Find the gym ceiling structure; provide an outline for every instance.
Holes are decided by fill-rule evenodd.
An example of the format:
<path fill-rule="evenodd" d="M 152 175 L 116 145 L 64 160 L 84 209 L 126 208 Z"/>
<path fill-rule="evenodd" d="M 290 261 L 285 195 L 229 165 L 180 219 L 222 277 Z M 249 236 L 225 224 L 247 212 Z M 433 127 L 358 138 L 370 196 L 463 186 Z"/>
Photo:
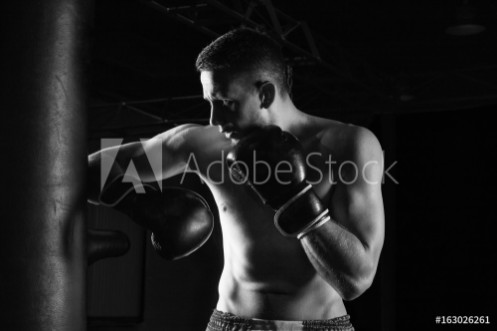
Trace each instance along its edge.
<path fill-rule="evenodd" d="M 194 254 L 174 262 L 162 260 L 150 246 L 149 234 L 120 213 L 107 208 L 87 205 L 85 195 L 86 155 L 101 147 L 102 139 L 114 138 L 128 140 L 146 138 L 185 122 L 208 124 L 209 106 L 202 99 L 200 81 L 193 65 L 197 54 L 212 38 L 240 25 L 265 28 L 281 45 L 294 69 L 293 97 L 297 107 L 309 113 L 366 126 L 377 135 L 385 152 L 384 194 L 386 217 L 386 239 L 374 285 L 358 299 L 345 303 L 357 330 L 435 330 L 452 326 L 436 324 L 436 316 L 486 316 L 495 323 L 497 252 L 491 225 L 494 221 L 495 189 L 494 165 L 497 137 L 493 120 L 497 105 L 497 3 L 491 0 L 395 1 L 369 2 L 365 1 L 201 0 L 59 0 L 2 2 L 2 104 L 4 108 L 1 122 L 2 146 L 2 211 L 0 293 L 2 330 L 203 330 L 216 300 L 217 282 L 222 266 L 221 236 L 218 225 L 209 241 Z M 195 178 L 188 178 L 187 184 L 208 196 L 207 188 Z M 115 251 L 102 249 L 106 242 L 115 246 Z"/>

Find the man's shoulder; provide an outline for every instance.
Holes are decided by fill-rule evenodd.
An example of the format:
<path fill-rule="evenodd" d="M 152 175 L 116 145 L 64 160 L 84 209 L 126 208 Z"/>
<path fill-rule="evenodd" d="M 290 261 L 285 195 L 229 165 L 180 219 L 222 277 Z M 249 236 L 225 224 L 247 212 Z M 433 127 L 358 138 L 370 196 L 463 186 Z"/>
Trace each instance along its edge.
<path fill-rule="evenodd" d="M 176 131 L 173 133 L 176 139 L 180 140 L 183 147 L 183 151 L 190 153 L 194 153 L 197 155 L 211 155 L 216 156 L 220 152 L 227 149 L 230 145 L 230 141 L 226 139 L 224 135 L 219 130 L 219 128 L 210 125 L 188 124 L 184 124 L 175 128 Z"/>
<path fill-rule="evenodd" d="M 196 146 L 200 146 L 202 148 L 206 145 L 218 145 L 223 142 L 226 142 L 224 135 L 220 133 L 219 128 L 210 125 L 187 124 L 184 129 L 186 133 L 185 134 L 185 138 L 187 139 Z"/>
<path fill-rule="evenodd" d="M 200 152 L 204 150 L 208 147 L 218 146 L 223 137 L 217 128 L 207 125 L 202 125 L 191 123 L 182 124 L 169 129 L 155 136 L 155 137 L 149 141 L 154 144 L 158 142 L 165 148 L 169 150 L 175 150 L 179 153 Z"/>
<path fill-rule="evenodd" d="M 326 148 L 347 159 L 361 157 L 368 155 L 372 157 L 381 153 L 382 149 L 379 141 L 374 133 L 366 127 L 331 120 L 325 121 L 319 135 L 320 144 L 326 147 Z"/>

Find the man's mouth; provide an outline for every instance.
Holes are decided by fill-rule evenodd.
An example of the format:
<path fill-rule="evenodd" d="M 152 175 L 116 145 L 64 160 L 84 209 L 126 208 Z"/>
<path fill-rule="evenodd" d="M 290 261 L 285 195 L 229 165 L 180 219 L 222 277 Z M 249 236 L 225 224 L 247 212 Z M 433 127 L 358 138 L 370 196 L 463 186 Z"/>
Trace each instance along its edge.
<path fill-rule="evenodd" d="M 224 131 L 226 132 L 222 132 L 224 133 L 226 138 L 231 139 L 236 139 L 238 135 L 236 131 Z"/>
<path fill-rule="evenodd" d="M 225 128 L 221 129 L 221 133 L 224 134 L 227 139 L 235 139 L 238 134 L 238 132 L 234 130 L 230 129 L 223 129 Z"/>

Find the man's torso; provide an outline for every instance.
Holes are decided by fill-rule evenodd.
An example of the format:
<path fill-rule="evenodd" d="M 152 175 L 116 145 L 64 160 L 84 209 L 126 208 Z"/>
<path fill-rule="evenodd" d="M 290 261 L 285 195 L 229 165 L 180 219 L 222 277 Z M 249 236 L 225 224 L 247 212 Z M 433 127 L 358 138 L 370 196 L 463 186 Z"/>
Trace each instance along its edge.
<path fill-rule="evenodd" d="M 223 236 L 224 266 L 219 285 L 219 298 L 217 309 L 245 317 L 284 320 L 327 319 L 347 314 L 342 300 L 335 290 L 319 275 L 311 264 L 298 239 L 285 237 L 275 228 L 273 221 L 274 211 L 261 203 L 259 198 L 248 186 L 233 180 L 225 163 L 226 155 L 234 144 L 227 139 L 214 127 L 202 127 L 194 132 L 191 152 L 188 159 L 188 167 L 197 172 L 210 188 L 218 207 Z M 298 132 L 306 157 L 308 181 L 325 204 L 329 203 L 333 188 L 333 180 L 337 178 L 335 152 L 340 146 L 325 146 L 321 143 L 323 134 L 336 132 L 338 145 L 339 137 L 348 126 L 344 124 L 327 120 L 322 120 L 311 123 Z"/>

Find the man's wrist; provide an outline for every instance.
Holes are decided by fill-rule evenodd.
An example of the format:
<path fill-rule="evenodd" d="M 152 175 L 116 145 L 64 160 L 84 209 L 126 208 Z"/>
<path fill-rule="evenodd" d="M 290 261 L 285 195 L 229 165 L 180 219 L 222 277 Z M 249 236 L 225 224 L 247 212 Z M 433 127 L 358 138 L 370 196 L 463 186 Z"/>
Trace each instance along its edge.
<path fill-rule="evenodd" d="M 275 226 L 282 235 L 289 237 L 294 237 L 299 239 L 309 232 L 327 222 L 330 218 L 328 209 L 324 207 L 319 198 L 312 189 L 312 185 L 308 185 L 279 208 L 274 216 L 274 222 Z"/>

